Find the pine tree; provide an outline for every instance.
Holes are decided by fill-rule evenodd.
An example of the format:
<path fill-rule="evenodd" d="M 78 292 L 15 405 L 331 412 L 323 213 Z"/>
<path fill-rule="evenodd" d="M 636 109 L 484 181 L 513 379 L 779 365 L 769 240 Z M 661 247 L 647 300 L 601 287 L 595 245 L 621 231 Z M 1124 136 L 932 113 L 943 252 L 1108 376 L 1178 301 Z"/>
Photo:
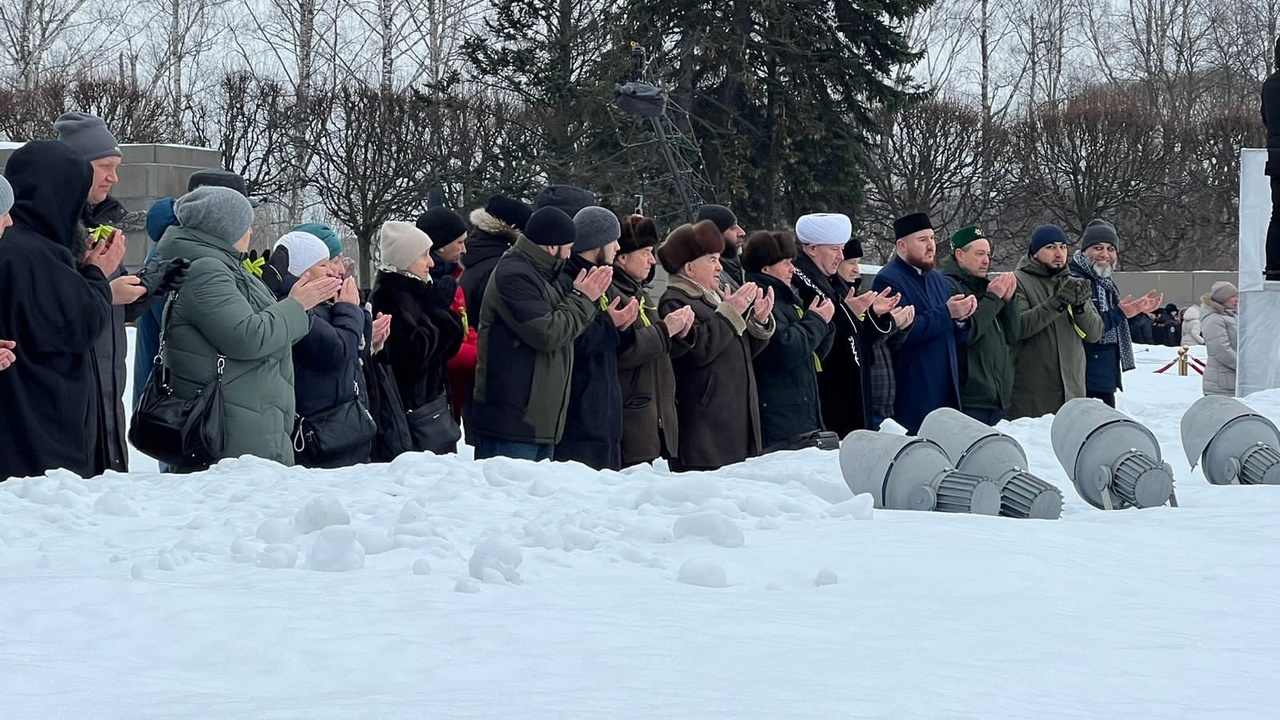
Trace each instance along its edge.
<path fill-rule="evenodd" d="M 917 59 L 902 32 L 901 24 L 933 0 L 788 0 L 709 2 L 682 0 L 635 0 L 628 5 L 631 25 L 645 30 L 644 42 L 661 51 L 659 57 L 670 70 L 666 79 L 693 116 L 693 128 L 702 142 L 710 177 L 721 193 L 719 200 L 732 205 L 744 222 L 754 227 L 777 227 L 792 222 L 798 214 L 819 210 L 854 212 L 863 185 L 865 151 L 876 131 L 873 109 L 900 96 L 892 80 L 897 70 Z"/>

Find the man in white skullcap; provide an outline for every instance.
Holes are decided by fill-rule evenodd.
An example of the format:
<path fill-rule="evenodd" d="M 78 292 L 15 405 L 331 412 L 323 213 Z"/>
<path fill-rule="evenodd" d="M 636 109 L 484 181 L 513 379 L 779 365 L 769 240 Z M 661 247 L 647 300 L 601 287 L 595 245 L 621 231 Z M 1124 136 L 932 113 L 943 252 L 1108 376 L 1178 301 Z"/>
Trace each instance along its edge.
<path fill-rule="evenodd" d="M 887 359 L 889 350 L 884 344 L 893 336 L 903 337 L 892 314 L 896 308 L 896 297 L 868 292 L 861 295 L 838 275 L 838 267 L 844 259 L 844 249 L 852 235 L 852 222 L 847 215 L 833 213 L 818 213 L 802 216 L 796 223 L 796 234 L 799 244 L 792 284 L 804 308 L 817 297 L 827 297 L 837 308 L 833 320 L 836 336 L 832 349 L 823 361 L 817 378 L 824 426 L 842 437 L 856 429 L 873 429 L 873 369 L 877 348 L 882 348 Z M 887 379 L 892 385 L 891 363 L 881 363 L 889 372 Z M 888 406 L 893 406 L 890 391 Z"/>

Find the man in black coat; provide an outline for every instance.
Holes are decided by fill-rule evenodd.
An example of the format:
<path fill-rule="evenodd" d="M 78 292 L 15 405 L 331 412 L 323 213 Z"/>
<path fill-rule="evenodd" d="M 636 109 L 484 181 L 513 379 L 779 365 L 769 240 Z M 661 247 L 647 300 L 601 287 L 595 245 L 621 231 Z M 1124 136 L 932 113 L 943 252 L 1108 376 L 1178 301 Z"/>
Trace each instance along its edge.
<path fill-rule="evenodd" d="M 555 461 L 576 461 L 598 470 L 622 468 L 621 444 L 623 431 L 622 397 L 618 371 L 618 354 L 635 340 L 629 329 L 638 317 L 639 303 L 634 297 L 627 302 L 610 289 L 597 301 L 602 310 L 574 342 L 574 359 L 570 384 L 569 408 L 563 436 L 553 452 Z M 618 250 L 621 231 L 620 221 L 612 211 L 602 207 L 585 207 L 574 216 L 575 236 L 574 253 L 565 263 L 559 282 L 564 292 L 571 293 L 578 273 L 600 267 L 612 267 Z"/>
<path fill-rule="evenodd" d="M 107 278 L 122 303 L 113 306 L 113 322 L 108 326 L 91 351 L 97 376 L 98 410 L 98 438 L 96 474 L 109 470 L 128 471 L 128 454 L 123 396 L 127 378 L 127 339 L 125 323 L 133 321 L 146 311 L 148 288 L 122 264 L 107 271 Z M 115 139 L 101 118 L 81 112 L 69 112 L 59 117 L 53 124 L 60 140 L 80 153 L 92 166 L 93 178 L 80 219 L 89 231 L 101 226 L 118 226 L 128 213 L 124 206 L 109 194 L 119 179 L 117 173 L 124 157 Z M 111 241 L 123 245 L 126 239 L 120 233 Z"/>
<path fill-rule="evenodd" d="M 862 257 L 860 243 L 851 239 L 852 223 L 846 215 L 821 213 L 803 216 L 796 223 L 798 247 L 792 284 L 803 307 L 808 307 L 817 297 L 825 297 L 835 305 L 833 320 L 835 340 L 817 376 L 824 426 L 842 438 L 856 429 L 872 429 L 872 386 L 871 371 L 875 348 L 897 332 L 894 319 L 887 313 L 897 305 L 888 293 L 877 305 L 883 315 L 871 305 L 880 297 L 875 293 L 857 294 L 857 289 L 844 281 L 837 272 L 843 260 Z"/>
<path fill-rule="evenodd" d="M 123 244 L 104 244 L 89 250 L 79 221 L 94 177 L 90 166 L 76 150 L 59 141 L 30 142 L 12 153 L 4 173 L 14 190 L 13 224 L 0 243 L 0 285 L 6 292 L 5 302 L 0 304 L 0 337 L 14 342 L 15 363 L 0 375 L 0 479 L 37 475 L 61 467 L 86 477 L 95 475 L 98 401 L 97 385 L 90 350 L 112 321 L 112 290 L 105 273 L 118 267 L 124 252 Z"/>
<path fill-rule="evenodd" d="M 1269 281 L 1280 280 L 1280 37 L 1275 40 L 1275 68 L 1265 81 L 1261 93 L 1261 117 L 1266 128 L 1268 157 L 1265 170 L 1269 178 L 1272 204 L 1271 218 L 1266 236 L 1265 263 L 1265 279 Z"/>
<path fill-rule="evenodd" d="M 464 269 L 457 281 L 462 289 L 470 323 L 478 324 L 484 293 L 490 277 L 500 258 L 514 245 L 532 212 L 529 206 L 519 201 L 495 194 L 484 207 L 473 210 L 469 217 L 472 227 L 466 241 L 466 254 L 460 261 Z"/>

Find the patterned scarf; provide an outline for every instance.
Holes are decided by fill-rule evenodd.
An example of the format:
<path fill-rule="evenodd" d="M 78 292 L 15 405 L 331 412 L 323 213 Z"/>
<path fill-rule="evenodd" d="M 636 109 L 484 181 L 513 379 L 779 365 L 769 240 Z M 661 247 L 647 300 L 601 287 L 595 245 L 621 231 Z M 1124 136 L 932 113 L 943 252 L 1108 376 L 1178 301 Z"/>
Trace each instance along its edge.
<path fill-rule="evenodd" d="M 1072 274 L 1090 281 L 1095 305 L 1101 315 L 1105 315 L 1119 305 L 1119 291 L 1112 278 L 1100 276 L 1080 250 L 1072 256 L 1070 263 Z M 1127 371 L 1136 368 L 1132 345 L 1130 330 L 1127 320 L 1123 320 L 1114 327 L 1106 331 L 1097 344 L 1110 345 L 1118 345 L 1122 370 Z"/>

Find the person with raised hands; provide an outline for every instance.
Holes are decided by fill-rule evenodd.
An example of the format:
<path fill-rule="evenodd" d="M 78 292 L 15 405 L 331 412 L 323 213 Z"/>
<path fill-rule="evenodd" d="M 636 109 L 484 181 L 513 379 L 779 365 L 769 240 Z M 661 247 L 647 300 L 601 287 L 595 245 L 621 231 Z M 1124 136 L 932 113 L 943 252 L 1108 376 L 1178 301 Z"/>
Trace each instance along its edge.
<path fill-rule="evenodd" d="M 659 241 L 654 220 L 638 215 L 631 215 L 621 220 L 619 250 L 614 259 L 613 295 L 638 300 L 638 320 L 630 326 L 631 340 L 619 351 L 618 368 L 623 407 L 622 463 L 624 467 L 653 461 L 660 457 L 673 458 L 679 455 L 679 424 L 675 400 L 675 378 L 671 357 L 673 338 L 683 337 L 693 325 L 694 315 L 691 307 L 684 307 L 663 318 L 659 317 L 657 306 L 649 300 L 646 284 L 652 279 L 656 266 L 654 250 Z"/>
<path fill-rule="evenodd" d="M 765 452 L 803 447 L 808 436 L 824 429 L 818 390 L 817 374 L 835 339 L 833 320 L 836 310 L 835 303 L 824 295 L 817 295 L 804 306 L 792 286 L 797 245 L 791 235 L 782 232 L 758 231 L 748 237 L 740 255 L 747 280 L 772 293 L 776 299 L 772 312 L 776 330 L 767 346 L 753 360 L 757 376 L 769 378 L 759 389 L 762 437 Z"/>
<path fill-rule="evenodd" d="M 112 290 L 106 275 L 117 270 L 124 252 L 123 245 L 112 246 L 103 253 L 86 253 L 86 236 L 79 222 L 94 177 L 91 167 L 77 151 L 59 141 L 27 142 L 9 157 L 3 174 L 12 187 L 11 225 L 0 242 L 0 285 L 6 296 L 0 307 L 0 337 L 6 341 L 0 359 L 9 365 L 0 375 L 0 479 L 41 475 L 48 470 L 62 468 L 87 478 L 97 474 L 98 392 L 92 348 L 113 320 Z"/>
<path fill-rule="evenodd" d="M 724 238 L 715 224 L 706 220 L 680 226 L 670 233 L 657 251 L 658 259 L 670 276 L 668 287 L 658 306 L 663 319 L 691 307 L 695 322 L 685 335 L 672 338 L 672 354 L 676 385 L 676 403 L 680 422 L 679 456 L 671 460 L 672 470 L 713 470 L 762 453 L 759 397 L 753 360 L 769 343 L 777 327 L 772 312 L 776 296 L 772 288 L 763 291 L 754 283 L 745 283 L 735 291 L 727 285 L 717 288 L 721 274 L 720 255 L 724 248 Z"/>
<path fill-rule="evenodd" d="M 977 299 L 970 295 L 954 293 L 948 280 L 936 268 L 936 248 L 935 233 L 929 217 L 924 213 L 913 213 L 897 219 L 893 225 L 896 242 L 896 254 L 877 275 L 873 285 L 876 290 L 891 288 L 902 296 L 901 305 L 913 307 L 915 314 L 913 329 L 894 354 L 895 396 L 893 419 L 914 436 L 928 414 L 942 407 L 959 408 L 959 374 L 956 348 L 967 336 L 970 328 L 969 319 L 977 309 Z"/>
<path fill-rule="evenodd" d="M 852 220 L 846 215 L 835 213 L 814 213 L 802 216 L 796 222 L 797 251 L 791 285 L 797 294 L 802 307 L 808 307 L 821 297 L 833 305 L 833 325 L 835 336 L 830 352 L 824 357 L 817 374 L 818 390 L 824 426 L 842 438 L 853 430 L 873 428 L 873 376 L 878 351 L 888 356 L 888 341 L 900 334 L 890 313 L 897 307 L 900 297 L 892 290 L 860 292 L 861 280 L 857 272 L 862 253 L 860 241 L 852 237 Z M 892 362 L 886 361 L 879 366 L 887 372 L 887 382 L 892 383 Z"/>
<path fill-rule="evenodd" d="M 369 319 L 361 306 L 355 278 L 341 278 L 339 268 L 331 261 L 329 247 L 319 236 L 300 231 L 292 231 L 280 237 L 272 248 L 270 261 L 284 277 L 276 297 L 286 297 L 295 284 L 319 278 L 339 279 L 341 284 L 336 294 L 309 310 L 311 325 L 308 334 L 294 344 L 292 352 L 297 423 L 294 432 L 295 459 L 299 465 L 315 468 L 338 468 L 368 462 L 376 428 L 361 397 L 361 351 L 365 343 Z"/>
<path fill-rule="evenodd" d="M 253 207 L 247 197 L 226 187 L 200 187 L 176 200 L 173 210 L 180 226 L 170 228 L 161 239 L 157 255 L 161 262 L 180 257 L 192 260 L 188 276 L 174 299 L 167 304 L 162 320 L 163 358 L 174 394 L 181 399 L 192 399 L 221 373 L 225 413 L 226 444 L 221 457 L 232 458 L 249 455 L 289 465 L 294 464 L 293 435 L 296 411 L 292 347 L 311 330 L 310 310 L 336 295 L 342 283 L 326 275 L 298 281 L 279 299 L 243 265 L 252 236 Z M 183 472 L 203 469 L 196 467 L 174 468 Z"/>
<path fill-rule="evenodd" d="M 612 266 L 599 266 L 578 271 L 566 289 L 559 279 L 576 240 L 575 221 L 557 206 L 546 206 L 532 213 L 511 249 L 496 264 L 485 290 L 480 311 L 476 383 L 470 411 L 468 437 L 474 440 L 476 459 L 503 456 L 538 461 L 553 459 L 556 445 L 562 439 L 567 419 L 575 341 L 602 312 L 598 304 L 612 280 Z"/>

